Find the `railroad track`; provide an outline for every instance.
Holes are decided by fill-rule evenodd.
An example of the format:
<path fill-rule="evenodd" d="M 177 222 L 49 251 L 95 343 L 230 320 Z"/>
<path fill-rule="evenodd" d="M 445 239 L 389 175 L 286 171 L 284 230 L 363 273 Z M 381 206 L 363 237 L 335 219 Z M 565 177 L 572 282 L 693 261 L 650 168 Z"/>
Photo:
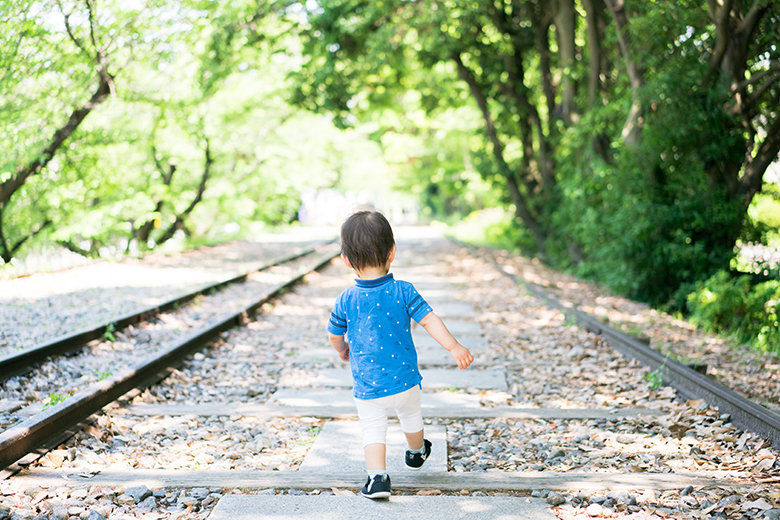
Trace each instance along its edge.
<path fill-rule="evenodd" d="M 186 357 L 202 347 L 223 331 L 239 323 L 249 314 L 298 281 L 306 274 L 318 268 L 339 253 L 338 245 L 330 244 L 280 258 L 264 264 L 256 272 L 270 271 L 273 267 L 294 264 L 291 271 L 283 274 L 280 281 L 264 284 L 263 290 L 249 299 L 242 298 L 235 309 L 213 315 L 205 325 L 196 327 L 172 341 L 170 345 L 148 356 L 144 361 L 83 390 L 0 433 L 0 467 L 4 468 L 16 462 L 53 439 L 58 439 L 81 421 L 111 402 L 137 387 L 147 385 L 163 377 Z M 60 338 L 12 357 L 4 366 L 15 373 L 26 371 L 54 354 L 77 349 L 106 331 L 107 324 Z M 207 286 L 169 301 L 162 305 L 116 320 L 122 327 L 148 319 L 208 292 L 250 279 L 253 274 L 247 273 Z"/>
<path fill-rule="evenodd" d="M 665 356 L 637 339 L 613 328 L 594 317 L 579 310 L 571 304 L 557 299 L 538 285 L 524 280 L 516 274 L 506 270 L 498 261 L 494 251 L 484 248 L 480 249 L 464 242 L 455 241 L 489 262 L 500 272 L 514 282 L 522 285 L 552 308 L 558 309 L 566 315 L 568 319 L 601 336 L 614 348 L 630 359 L 636 359 L 659 375 L 663 383 L 674 387 L 684 396 L 690 399 L 704 399 L 710 406 L 717 407 L 720 411 L 731 415 L 732 422 L 741 428 L 755 433 L 769 440 L 775 448 L 780 448 L 780 415 L 738 394 L 725 386 L 714 381 L 696 369 Z"/>
<path fill-rule="evenodd" d="M 396 276 L 412 281 L 459 338 L 475 352 L 475 365 L 463 373 L 453 369 L 445 354 L 414 330 L 423 374 L 426 434 L 434 443 L 434 455 L 416 475 L 394 467 L 403 453 L 397 429 L 388 438 L 389 467 L 397 494 L 388 505 L 365 505 L 365 499 L 349 496 L 365 481 L 348 372 L 325 343 L 324 327 L 334 298 L 351 280 L 351 273 L 334 261 L 279 298 L 260 315 L 220 334 L 218 340 L 142 393 L 94 414 L 94 423 L 0 486 L 0 492 L 13 497 L 15 510 L 49 515 L 58 507 L 72 507 L 77 515 L 95 511 L 107 518 L 136 518 L 153 513 L 165 518 L 262 518 L 283 514 L 325 518 L 364 518 L 368 507 L 395 507 L 401 516 L 410 507 L 419 518 L 557 518 L 642 515 L 702 517 L 739 511 L 752 519 L 765 507 L 778 507 L 777 455 L 765 437 L 740 430 L 728 415 L 699 400 L 682 400 L 672 387 L 648 388 L 645 377 L 650 369 L 615 352 L 602 336 L 567 322 L 564 314 L 523 289 L 467 250 L 441 240 L 399 241 Z"/>
<path fill-rule="evenodd" d="M 315 246 L 290 254 L 283 255 L 261 264 L 249 272 L 238 274 L 214 283 L 208 283 L 158 304 L 117 317 L 109 321 L 60 336 L 12 355 L 0 357 L 0 383 L 30 370 L 50 357 L 74 352 L 93 340 L 103 338 L 108 334 L 120 331 L 133 324 L 150 319 L 159 314 L 179 307 L 202 295 L 215 292 L 229 285 L 246 281 L 251 272 L 259 272 L 281 264 L 287 263 L 312 253 L 320 246 Z"/>

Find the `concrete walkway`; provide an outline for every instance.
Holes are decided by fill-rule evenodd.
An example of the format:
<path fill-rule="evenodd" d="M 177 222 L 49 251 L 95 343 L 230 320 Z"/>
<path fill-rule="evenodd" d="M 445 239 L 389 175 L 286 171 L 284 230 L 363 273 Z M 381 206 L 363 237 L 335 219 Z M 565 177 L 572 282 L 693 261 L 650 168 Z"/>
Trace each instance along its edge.
<path fill-rule="evenodd" d="M 403 519 L 426 520 L 555 520 L 556 517 L 545 502 L 534 498 L 515 497 L 393 496 L 388 500 L 370 501 L 362 497 L 326 496 L 256 496 L 238 495 L 221 498 L 208 520 L 394 520 Z"/>
<path fill-rule="evenodd" d="M 357 496 L 325 496 L 229 495 L 222 498 L 211 515 L 210 520 L 291 520 L 298 519 L 337 520 L 376 520 L 406 518 L 437 520 L 474 519 L 485 520 L 556 519 L 546 502 L 523 497 L 401 496 L 395 494 L 389 500 L 373 501 Z M 413 323 L 412 329 L 423 379 L 422 405 L 424 417 L 444 409 L 468 409 L 478 414 L 482 408 L 477 390 L 507 390 L 506 374 L 502 367 L 476 366 L 464 371 L 458 370 L 448 352 L 430 338 L 425 330 Z M 301 369 L 280 378 L 279 389 L 266 404 L 281 407 L 354 409 L 350 368 L 320 368 L 322 364 L 336 361 L 336 354 L 329 347 L 313 347 L 298 353 L 294 361 Z M 326 422 L 296 474 L 301 481 L 322 478 L 323 485 L 337 476 L 365 475 L 365 462 L 358 420 Z M 412 281 L 457 338 L 475 353 L 489 350 L 481 324 L 474 319 L 474 309 L 470 304 L 455 300 L 459 290 L 440 276 L 432 276 L 423 268 L 408 268 L 399 270 L 398 278 Z M 411 471 L 403 465 L 407 443 L 398 423 L 390 420 L 387 441 L 387 469 L 394 482 L 419 482 L 420 489 L 456 476 L 448 471 L 448 451 L 446 427 L 442 425 L 425 425 L 425 437 L 433 443 L 432 455 L 419 472 Z M 356 490 L 365 482 L 363 476 L 351 484 Z"/>

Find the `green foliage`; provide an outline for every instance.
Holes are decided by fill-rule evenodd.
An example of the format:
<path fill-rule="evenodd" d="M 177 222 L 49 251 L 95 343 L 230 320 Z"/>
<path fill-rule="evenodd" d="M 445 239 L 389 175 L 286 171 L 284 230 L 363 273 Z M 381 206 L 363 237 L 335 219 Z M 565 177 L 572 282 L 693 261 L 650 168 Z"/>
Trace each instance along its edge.
<path fill-rule="evenodd" d="M 739 151 L 744 145 L 739 129 L 739 122 L 717 108 L 724 102 L 724 94 L 716 90 L 687 95 L 696 91 L 698 78 L 692 72 L 669 65 L 667 70 L 655 76 L 647 91 L 655 107 L 645 122 L 642 146 L 618 150 L 613 164 L 607 164 L 591 151 L 592 128 L 601 129 L 614 128 L 614 107 L 593 110 L 582 120 L 578 131 L 570 132 L 563 143 L 569 157 L 587 159 L 562 163 L 560 168 L 564 203 L 554 217 L 560 230 L 580 246 L 584 259 L 577 267 L 578 274 L 605 282 L 615 290 L 657 305 L 671 303 L 673 311 L 684 307 L 684 294 L 680 295 L 680 286 L 708 278 L 717 271 L 728 267 L 744 218 L 743 204 L 713 182 L 713 178 L 728 175 L 721 166 L 739 160 Z M 571 260 L 570 250 L 559 247 L 552 255 L 559 265 L 566 266 Z"/>
<path fill-rule="evenodd" d="M 72 392 L 62 394 L 60 393 L 50 393 L 48 402 L 44 403 L 43 409 L 44 411 L 51 407 L 56 405 L 64 401 L 69 397 L 73 395 L 73 392 Z"/>
<path fill-rule="evenodd" d="M 654 390 L 659 390 L 663 385 L 663 373 L 661 369 L 657 368 L 646 375 L 645 378 L 647 382 L 648 387 Z"/>
<path fill-rule="evenodd" d="M 448 230 L 455 238 L 471 243 L 495 247 L 527 254 L 533 252 L 535 246 L 533 238 L 525 229 L 516 225 L 511 212 L 501 207 L 494 207 L 473 212 L 464 218 L 453 224 Z"/>
<path fill-rule="evenodd" d="M 364 171 L 385 172 L 381 151 L 362 130 L 338 132 L 328 120 L 290 106 L 288 75 L 301 65 L 300 46 L 295 36 L 296 18 L 280 3 L 257 0 L 223 3 L 183 0 L 174 2 L 147 2 L 142 13 L 116 1 L 93 4 L 97 42 L 110 41 L 110 58 L 121 62 L 123 67 L 112 68 L 114 93 L 90 112 L 41 173 L 29 178 L 4 207 L 0 202 L 0 241 L 26 246 L 14 253 L 19 257 L 42 244 L 56 243 L 85 256 L 117 257 L 163 246 L 173 249 L 245 236 L 269 226 L 284 225 L 296 220 L 302 192 L 327 188 L 345 189 L 380 188 Z M 75 41 L 90 41 L 87 3 L 77 1 L 39 5 L 29 2 L 5 2 L 4 34 L 0 64 L 6 73 L 0 82 L 0 117 L 5 122 L 0 133 L 0 183 L 10 178 L 19 165 L 35 155 L 74 108 L 88 99 L 94 86 L 94 64 L 67 33 L 63 20 L 68 14 Z M 110 31 L 116 40 L 102 40 Z"/>
<path fill-rule="evenodd" d="M 116 330 L 115 324 L 113 323 L 109 323 L 106 325 L 106 329 L 103 334 L 102 337 L 108 341 L 112 342 L 116 341 L 116 337 L 115 337 L 114 333 Z"/>
<path fill-rule="evenodd" d="M 764 282 L 753 285 L 750 277 L 745 275 L 734 277 L 722 270 L 703 282 L 688 297 L 688 306 L 692 321 L 708 331 L 730 334 L 741 342 L 754 345 L 765 350 L 780 352 L 780 281 L 776 280 Z"/>

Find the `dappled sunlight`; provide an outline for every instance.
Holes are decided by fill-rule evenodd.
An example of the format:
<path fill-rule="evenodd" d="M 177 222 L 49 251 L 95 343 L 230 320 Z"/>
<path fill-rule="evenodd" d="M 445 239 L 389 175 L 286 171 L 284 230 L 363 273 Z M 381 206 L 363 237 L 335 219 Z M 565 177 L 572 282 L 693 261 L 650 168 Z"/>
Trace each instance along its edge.
<path fill-rule="evenodd" d="M 113 469 L 165 469 L 274 470 L 283 471 L 297 469 L 305 456 L 324 422 L 320 419 L 302 418 L 290 419 L 247 416 L 201 417 L 195 415 L 140 417 L 125 415 L 120 410 L 103 417 L 102 425 L 76 435 L 75 449 L 67 452 L 54 451 L 52 456 L 45 457 L 37 464 L 44 467 L 59 467 L 76 469 L 80 471 L 98 471 L 109 466 Z"/>

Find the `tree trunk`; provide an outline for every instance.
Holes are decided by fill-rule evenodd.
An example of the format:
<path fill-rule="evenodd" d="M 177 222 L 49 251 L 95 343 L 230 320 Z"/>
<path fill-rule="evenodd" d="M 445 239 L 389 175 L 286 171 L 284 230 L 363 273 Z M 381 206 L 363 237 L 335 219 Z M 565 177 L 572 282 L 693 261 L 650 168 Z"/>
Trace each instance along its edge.
<path fill-rule="evenodd" d="M 595 105 L 602 88 L 600 77 L 601 73 L 603 29 L 603 0 L 583 0 L 583 5 L 586 11 L 587 33 L 587 40 L 589 56 L 588 93 L 589 104 L 591 108 Z"/>
<path fill-rule="evenodd" d="M 2 259 L 4 263 L 10 263 L 20 248 L 30 239 L 32 239 L 53 223 L 52 221 L 47 219 L 36 229 L 21 239 L 15 244 L 9 246 L 7 239 L 4 234 L 3 227 L 3 207 L 0 205 L 0 259 Z"/>
<path fill-rule="evenodd" d="M 516 208 L 516 214 L 535 238 L 540 254 L 544 254 L 546 246 L 546 238 L 538 222 L 531 212 L 527 200 L 519 188 L 518 182 L 506 161 L 503 152 L 503 145 L 498 137 L 492 117 L 490 113 L 486 98 L 473 75 L 463 62 L 459 53 L 454 53 L 453 58 L 457 66 L 460 77 L 469 85 L 470 90 L 476 101 L 485 121 L 487 134 L 492 146 L 494 156 L 498 164 L 499 170 L 506 181 L 510 196 Z"/>
<path fill-rule="evenodd" d="M 555 17 L 556 37 L 558 42 L 560 66 L 562 74 L 562 97 L 561 104 L 563 121 L 570 127 L 577 118 L 577 112 L 575 102 L 576 84 L 572 76 L 575 64 L 576 50 L 575 34 L 576 24 L 576 18 L 574 4 L 574 0 L 557 0 Z"/>
<path fill-rule="evenodd" d="M 764 175 L 769 165 L 776 160 L 780 151 L 780 117 L 775 113 L 774 122 L 770 118 L 772 114 L 768 112 L 761 116 L 769 120 L 765 136 L 757 150 L 753 150 L 756 134 L 753 123 L 757 116 L 757 107 L 764 96 L 771 94 L 771 89 L 780 79 L 780 62 L 770 62 L 768 69 L 745 78 L 748 65 L 750 44 L 763 17 L 770 11 L 771 0 L 754 0 L 746 13 L 742 12 L 745 7 L 741 2 L 725 0 L 721 3 L 712 0 L 708 2 L 711 17 L 716 23 L 715 31 L 716 41 L 708 63 L 708 72 L 702 87 L 709 90 L 719 82 L 729 82 L 733 96 L 731 112 L 741 116 L 745 127 L 750 130 L 750 140 L 744 162 L 727 165 L 715 165 L 707 171 L 725 178 L 720 179 L 732 197 L 740 198 L 744 208 L 748 207 L 757 193 L 761 191 Z M 774 94 L 773 105 L 780 106 L 780 96 Z M 748 94 L 748 87 L 752 87 L 752 93 Z M 743 169 L 741 179 L 739 169 Z"/>
<path fill-rule="evenodd" d="M 158 245 L 168 241 L 172 238 L 177 230 L 182 229 L 186 218 L 194 209 L 201 200 L 208 180 L 210 175 L 210 171 L 213 160 L 210 151 L 210 145 L 208 140 L 206 140 L 205 159 L 203 172 L 200 184 L 196 195 L 190 204 L 183 212 L 176 216 L 174 223 L 164 232 L 156 242 Z"/>
<path fill-rule="evenodd" d="M 633 56 L 628 36 L 628 21 L 625 11 L 624 0 L 605 0 L 615 24 L 619 47 L 624 60 L 632 92 L 632 104 L 621 134 L 624 143 L 630 146 L 634 145 L 638 142 L 641 132 L 643 109 L 640 97 L 640 89 L 645 85 L 643 74 Z"/>
<path fill-rule="evenodd" d="M 554 125 L 556 100 L 556 92 L 552 77 L 552 68 L 551 61 L 552 53 L 549 44 L 551 21 L 546 2 L 539 3 L 539 11 L 532 9 L 530 14 L 536 40 L 535 45 L 539 54 L 540 65 L 539 63 L 542 85 L 542 89 L 545 99 L 547 111 L 549 136 L 552 140 L 556 134 L 556 125 Z"/>

